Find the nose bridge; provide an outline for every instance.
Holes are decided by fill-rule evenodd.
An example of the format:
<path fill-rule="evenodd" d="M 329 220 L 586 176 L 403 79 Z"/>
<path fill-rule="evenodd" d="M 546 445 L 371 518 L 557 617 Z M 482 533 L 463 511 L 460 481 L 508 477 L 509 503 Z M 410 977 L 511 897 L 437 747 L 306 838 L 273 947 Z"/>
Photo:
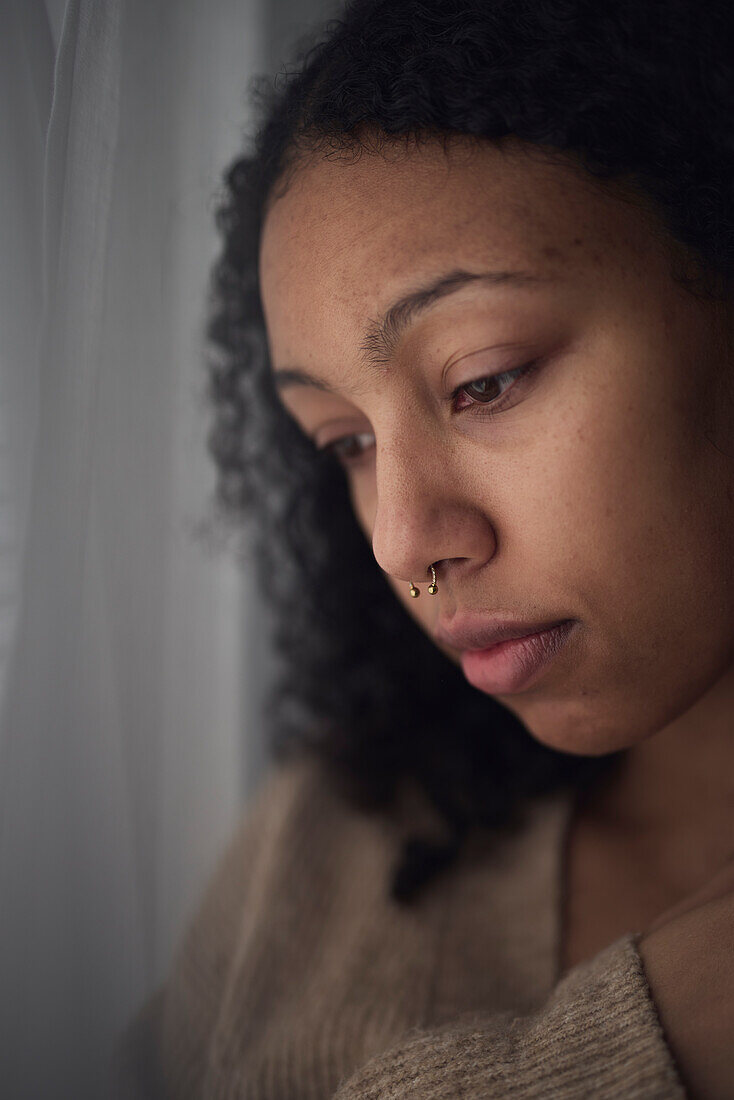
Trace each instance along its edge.
<path fill-rule="evenodd" d="M 402 575 L 411 569 L 410 562 L 415 562 L 421 547 L 425 547 L 425 531 L 430 525 L 437 484 L 430 474 L 430 456 L 425 455 L 418 439 L 401 434 L 378 449 L 376 460 L 376 487 L 377 501 L 373 532 L 373 549 L 378 562 L 387 572 Z M 412 568 L 416 572 L 417 566 L 413 563 Z"/>
<path fill-rule="evenodd" d="M 433 431 L 414 424 L 407 430 L 403 427 L 378 444 L 376 456 L 376 505 L 372 537 L 373 551 L 378 562 L 385 572 L 405 580 L 425 578 L 430 563 L 449 558 L 487 556 L 491 537 L 488 520 L 467 497 L 466 478 L 462 477 L 456 454 L 440 442 Z"/>

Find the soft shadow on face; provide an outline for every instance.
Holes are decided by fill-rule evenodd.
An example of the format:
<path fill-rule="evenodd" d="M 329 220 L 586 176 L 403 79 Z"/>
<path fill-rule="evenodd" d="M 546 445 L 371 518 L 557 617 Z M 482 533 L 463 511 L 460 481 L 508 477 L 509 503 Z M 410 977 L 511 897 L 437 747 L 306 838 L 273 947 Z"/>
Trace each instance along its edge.
<path fill-rule="evenodd" d="M 456 139 L 447 149 L 436 143 L 365 154 L 353 163 L 319 159 L 303 165 L 267 213 L 260 255 L 261 289 L 271 356 L 284 404 L 317 446 L 330 446 L 346 466 L 355 513 L 399 599 L 427 632 L 467 612 L 545 622 L 571 617 L 578 625 L 566 646 L 525 691 L 498 697 L 539 740 L 565 751 L 598 754 L 626 747 L 712 703 L 734 703 L 733 464 L 728 306 L 692 298 L 670 276 L 674 247 L 642 208 L 562 162 L 546 160 L 512 141 L 501 148 Z M 430 286 L 416 310 L 396 309 L 381 332 L 377 322 L 400 298 Z M 427 595 L 430 563 L 437 563 L 439 595 Z M 410 580 L 422 587 L 420 599 L 409 598 Z M 452 661 L 460 658 L 457 649 L 440 644 Z"/>

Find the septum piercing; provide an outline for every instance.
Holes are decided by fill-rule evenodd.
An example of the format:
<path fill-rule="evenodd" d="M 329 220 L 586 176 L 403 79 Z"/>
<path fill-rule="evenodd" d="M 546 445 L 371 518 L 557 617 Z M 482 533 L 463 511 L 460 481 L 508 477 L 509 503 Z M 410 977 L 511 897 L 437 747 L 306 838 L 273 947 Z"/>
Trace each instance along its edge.
<path fill-rule="evenodd" d="M 432 574 L 432 581 L 428 586 L 428 593 L 432 595 L 436 594 L 438 591 L 438 586 L 436 580 L 436 572 L 433 564 L 429 567 Z M 411 597 L 416 598 L 420 595 L 420 590 L 410 580 L 410 587 L 409 592 Z"/>

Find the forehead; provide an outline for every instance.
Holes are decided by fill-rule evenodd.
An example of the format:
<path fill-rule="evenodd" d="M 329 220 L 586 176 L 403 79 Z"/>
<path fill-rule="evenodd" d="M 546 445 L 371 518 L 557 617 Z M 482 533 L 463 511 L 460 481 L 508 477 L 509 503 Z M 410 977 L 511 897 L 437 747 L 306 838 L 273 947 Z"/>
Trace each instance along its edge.
<path fill-rule="evenodd" d="M 590 270 L 628 269 L 655 262 L 652 235 L 642 227 L 642 211 L 611 197 L 580 170 L 510 144 L 501 149 L 489 143 L 455 140 L 446 148 L 438 142 L 364 153 L 354 161 L 317 158 L 297 169 L 285 194 L 274 202 L 265 218 L 260 251 L 260 284 L 273 361 L 281 362 L 296 354 L 302 363 L 310 348 L 323 355 L 325 339 L 348 342 L 382 306 L 426 276 L 449 267 L 526 269 L 541 276 L 575 272 L 587 280 Z"/>

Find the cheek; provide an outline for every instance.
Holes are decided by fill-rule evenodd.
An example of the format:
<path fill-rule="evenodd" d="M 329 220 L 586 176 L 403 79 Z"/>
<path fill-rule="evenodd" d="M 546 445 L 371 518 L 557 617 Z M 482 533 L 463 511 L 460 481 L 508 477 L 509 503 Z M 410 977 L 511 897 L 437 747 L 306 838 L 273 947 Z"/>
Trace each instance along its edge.
<path fill-rule="evenodd" d="M 730 666 L 734 652 L 734 512 L 732 506 L 732 457 L 714 445 L 676 386 L 669 387 L 661 364 L 658 384 L 645 385 L 620 378 L 618 386 L 578 401 L 551 448 L 539 448 L 525 471 L 524 530 L 511 526 L 515 559 L 524 554 L 524 574 L 531 568 L 538 578 L 538 589 L 581 617 L 584 627 L 574 664 L 559 679 L 556 692 L 518 698 L 517 709 L 537 738 L 564 750 L 597 753 L 625 747 L 663 727 L 694 704 Z"/>
<path fill-rule="evenodd" d="M 488 457 L 487 484 L 497 486 L 495 514 L 504 529 L 508 563 L 531 553 L 546 583 L 553 583 L 554 573 L 595 615 L 615 619 L 632 631 L 647 607 L 651 613 L 645 629 L 669 615 L 679 621 L 689 613 L 688 593 L 705 592 L 708 586 L 700 571 L 704 562 L 715 571 L 717 584 L 725 583 L 732 543 L 728 488 L 733 457 L 716 446 L 704 427 L 711 411 L 711 387 L 696 363 L 701 347 L 681 350 L 666 343 L 655 328 L 648 341 L 643 334 L 606 335 L 582 354 L 577 369 L 569 370 L 538 417 L 528 417 L 528 431 L 508 453 L 503 477 L 490 469 L 498 456 Z"/>
<path fill-rule="evenodd" d="M 666 628 L 674 639 L 681 624 L 689 622 L 696 609 L 712 608 L 725 594 L 732 544 L 729 506 L 726 493 L 730 465 L 689 420 L 681 406 L 654 391 L 638 392 L 636 403 L 612 405 L 603 413 L 589 409 L 588 427 L 577 424 L 555 482 L 561 505 L 555 529 L 566 532 L 570 570 L 589 581 L 589 597 L 599 603 L 596 609 L 636 634 L 641 630 L 648 636 Z"/>

